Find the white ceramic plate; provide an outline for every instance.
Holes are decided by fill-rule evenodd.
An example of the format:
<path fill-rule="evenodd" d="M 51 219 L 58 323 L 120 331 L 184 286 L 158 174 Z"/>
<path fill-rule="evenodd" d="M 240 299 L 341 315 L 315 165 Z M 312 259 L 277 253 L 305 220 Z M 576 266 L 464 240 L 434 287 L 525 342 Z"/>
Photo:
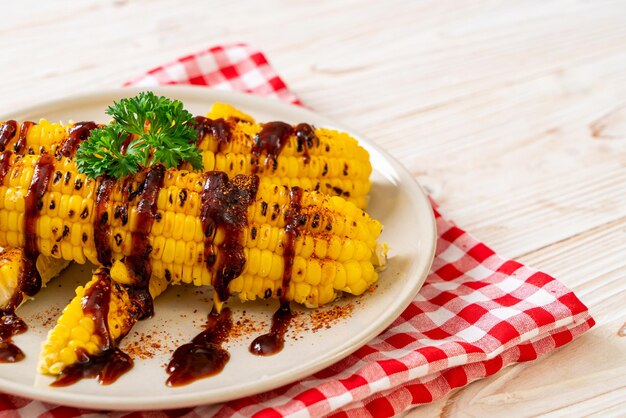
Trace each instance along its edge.
<path fill-rule="evenodd" d="M 26 360 L 13 364 L 0 364 L 0 391 L 55 403 L 81 407 L 118 410 L 166 409 L 220 402 L 266 391 L 303 378 L 345 357 L 362 346 L 392 323 L 416 295 L 425 280 L 433 257 L 435 245 L 435 228 L 431 208 L 423 191 L 406 170 L 385 152 L 349 129 L 327 118 L 302 108 L 267 99 L 236 93 L 189 87 L 160 87 L 152 89 L 155 93 L 182 100 L 188 110 L 195 114 L 205 114 L 214 101 L 228 102 L 251 114 L 259 121 L 282 120 L 289 122 L 308 122 L 321 127 L 332 127 L 351 132 L 370 153 L 373 166 L 371 198 L 368 211 L 385 225 L 381 240 L 390 245 L 388 268 L 380 275 L 378 289 L 359 298 L 349 297 L 334 303 L 340 306 L 351 304 L 354 308 L 351 315 L 338 321 L 329 329 L 299 332 L 296 339 L 292 332 L 287 334 L 285 348 L 278 354 L 268 357 L 253 356 L 246 351 L 252 339 L 269 329 L 270 320 L 276 306 L 276 302 L 230 303 L 235 321 L 246 318 L 262 330 L 229 341 L 226 345 L 232 358 L 221 374 L 178 388 L 165 387 L 165 366 L 174 347 L 188 341 L 200 331 L 211 305 L 208 291 L 186 286 L 174 286 L 155 301 L 155 317 L 137 324 L 125 343 L 139 343 L 142 332 L 147 345 L 152 338 L 151 358 L 135 358 L 135 367 L 111 386 L 100 386 L 93 380 L 85 380 L 64 388 L 53 388 L 49 386 L 53 379 L 36 373 L 36 364 L 40 346 L 59 313 L 72 296 L 75 286 L 90 279 L 91 266 L 74 265 L 39 294 L 35 301 L 25 304 L 19 312 L 31 329 L 13 340 L 26 354 Z M 96 93 L 43 104 L 0 117 L 0 119 L 68 121 L 94 120 L 106 123 L 105 108 L 115 100 L 135 95 L 141 90 L 130 88 Z"/>

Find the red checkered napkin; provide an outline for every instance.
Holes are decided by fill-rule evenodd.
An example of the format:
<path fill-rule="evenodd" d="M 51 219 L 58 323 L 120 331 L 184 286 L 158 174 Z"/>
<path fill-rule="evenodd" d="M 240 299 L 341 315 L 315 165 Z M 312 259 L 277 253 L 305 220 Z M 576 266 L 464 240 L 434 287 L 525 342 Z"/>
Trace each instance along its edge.
<path fill-rule="evenodd" d="M 594 323 L 586 308 L 570 290 L 549 275 L 529 268 L 515 261 L 504 259 L 463 230 L 444 218 L 435 210 L 438 238 L 435 260 L 427 280 L 418 296 L 387 330 L 350 356 L 313 376 L 269 392 L 223 404 L 172 411 L 136 413 L 131 416 L 168 417 L 214 415 L 220 417 L 258 416 L 271 417 L 289 416 L 302 417 L 327 415 L 338 416 L 391 416 L 415 406 L 439 399 L 454 389 L 495 373 L 510 363 L 533 360 L 567 343 L 590 328 Z M 243 44 L 216 47 L 181 59 L 152 71 L 127 85 L 148 87 L 163 84 L 192 84 L 227 90 L 239 90 L 298 103 L 261 53 Z M 5 416 L 31 416 L 41 413 L 45 417 L 77 416 L 94 412 L 47 404 L 0 394 L 0 415 Z M 125 413 L 111 413 L 120 418 Z"/>

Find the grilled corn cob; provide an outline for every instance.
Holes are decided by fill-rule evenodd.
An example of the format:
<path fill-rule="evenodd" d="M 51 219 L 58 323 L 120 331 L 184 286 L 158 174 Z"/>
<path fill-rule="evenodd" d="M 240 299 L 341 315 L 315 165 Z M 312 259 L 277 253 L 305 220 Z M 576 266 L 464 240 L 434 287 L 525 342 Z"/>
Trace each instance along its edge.
<path fill-rule="evenodd" d="M 351 203 L 339 197 L 329 197 L 313 191 L 302 195 L 302 223 L 294 246 L 293 275 L 285 292 L 287 299 L 313 307 L 330 302 L 342 291 L 360 295 L 378 278 L 372 260 L 377 238 L 381 230 L 381 225 Z M 96 195 L 104 180 L 91 180 L 77 173 L 73 162 L 65 159 L 55 162 L 54 171 L 42 198 L 35 227 L 38 249 L 42 255 L 84 263 L 88 260 L 97 264 L 99 260 L 94 237 L 94 225 L 104 222 L 111 231 L 106 240 L 115 261 L 131 256 L 133 248 L 132 235 L 138 228 L 137 191 L 146 177 L 145 172 L 114 183 L 100 219 L 96 219 Z M 205 264 L 205 241 L 201 218 L 201 195 L 206 179 L 206 174 L 174 170 L 167 170 L 156 200 L 156 218 L 149 232 L 152 275 L 177 283 L 192 283 L 196 285 L 211 285 L 214 274 Z M 255 198 L 247 208 L 247 221 L 243 228 L 241 243 L 245 260 L 241 275 L 230 282 L 229 290 L 244 300 L 279 296 L 284 268 L 283 249 L 285 239 L 286 215 L 290 202 L 290 189 L 265 177 L 260 183 Z M 11 156 L 4 184 L 0 189 L 0 245 L 18 247 L 24 246 L 24 199 L 41 155 Z M 226 235 L 222 228 L 215 231 L 214 243 L 218 259 L 225 255 L 218 250 Z M 123 273 L 124 266 L 114 262 L 112 276 L 123 283 L 127 274 Z"/>
<path fill-rule="evenodd" d="M 76 289 L 76 295 L 65 308 L 53 329 L 49 331 L 46 341 L 43 343 L 38 366 L 40 373 L 57 375 L 68 366 L 98 355 L 114 347 L 131 329 L 140 315 L 138 305 L 133 302 L 129 288 L 112 280 L 108 273 L 108 269 L 99 268 L 87 284 Z M 108 306 L 102 307 L 100 313 L 90 312 L 87 305 L 89 295 L 93 295 L 97 287 L 106 288 L 110 293 Z M 155 298 L 164 291 L 168 284 L 165 280 L 153 276 L 150 281 L 149 289 L 151 296 Z M 104 311 L 106 318 L 99 317 Z M 106 324 L 100 323 L 106 319 Z"/>
<path fill-rule="evenodd" d="M 283 146 L 262 147 L 261 138 L 264 124 L 257 123 L 249 116 L 229 105 L 218 103 L 213 106 L 206 119 L 199 118 L 198 133 L 199 137 L 198 146 L 203 152 L 203 163 L 206 171 L 216 170 L 226 172 L 230 177 L 239 174 L 257 174 L 261 177 L 270 177 L 273 182 L 343 197 L 361 208 L 366 206 L 366 196 L 370 188 L 369 176 L 371 171 L 368 152 L 358 145 L 357 141 L 348 134 L 327 129 L 307 129 L 302 131 L 284 124 L 278 135 L 286 134 L 285 138 L 272 137 L 271 141 L 285 142 Z M 0 139 L 0 151 L 18 149 L 23 153 L 38 154 L 45 152 L 70 156 L 78 143 L 89 130 L 75 130 L 86 124 L 65 126 L 42 120 L 37 125 L 27 121 L 17 127 L 13 135 L 7 135 L 4 142 Z M 68 141 L 69 134 L 74 131 L 74 138 Z M 22 129 L 27 123 L 29 129 Z"/>

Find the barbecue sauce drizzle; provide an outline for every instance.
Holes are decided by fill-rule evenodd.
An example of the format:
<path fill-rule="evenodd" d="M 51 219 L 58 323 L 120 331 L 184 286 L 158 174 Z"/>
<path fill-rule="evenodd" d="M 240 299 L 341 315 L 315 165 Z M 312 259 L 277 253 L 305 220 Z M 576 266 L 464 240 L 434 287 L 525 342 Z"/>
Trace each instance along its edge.
<path fill-rule="evenodd" d="M 157 213 L 157 200 L 164 183 L 165 167 L 159 164 L 149 169 L 146 174 L 144 181 L 137 188 L 137 217 L 135 230 L 131 232 L 131 254 L 125 258 L 125 263 L 134 277 L 134 283 L 129 290 L 133 303 L 139 307 L 139 319 L 144 319 L 152 316 L 154 312 L 153 305 L 153 300 L 149 292 L 149 282 L 152 270 L 150 259 L 150 254 L 152 250 L 148 237 Z"/>
<path fill-rule="evenodd" d="M 292 187 L 290 191 L 289 209 L 285 212 L 285 239 L 283 243 L 283 254 L 284 266 L 281 289 L 279 309 L 274 313 L 270 332 L 257 337 L 249 346 L 249 350 L 252 354 L 265 356 L 274 354 L 282 350 L 284 346 L 284 337 L 290 322 L 293 317 L 287 297 L 287 295 L 293 271 L 293 265 L 295 254 L 295 241 L 299 235 L 299 228 L 307 220 L 301 215 L 302 209 L 301 205 L 302 195 L 302 189 L 298 187 Z"/>
<path fill-rule="evenodd" d="M 28 327 L 24 321 L 15 314 L 15 310 L 23 300 L 24 295 L 33 296 L 40 290 L 42 285 L 40 275 L 36 267 L 36 261 L 39 254 L 36 231 L 36 222 L 42 207 L 42 199 L 54 171 L 54 158 L 48 154 L 42 154 L 35 167 L 33 177 L 25 197 L 24 232 L 24 244 L 22 264 L 18 277 L 18 287 L 5 309 L 0 312 L 0 362 L 15 362 L 23 359 L 24 355 L 22 351 L 10 341 L 12 336 L 26 331 Z M 2 174 L 2 181 L 8 171 L 11 155 L 10 151 L 5 151 L 0 158 L 0 174 Z"/>
<path fill-rule="evenodd" d="M 89 136 L 92 130 L 98 128 L 98 125 L 92 121 L 77 122 L 70 130 L 68 136 L 61 146 L 59 152 L 63 157 L 72 157 L 76 152 L 80 143 L 86 140 Z"/>
<path fill-rule="evenodd" d="M 225 301 L 230 295 L 228 288 L 230 282 L 241 274 L 246 261 L 242 245 L 243 229 L 248 225 L 247 212 L 248 206 L 254 201 L 258 188 L 259 180 L 258 176 L 248 176 L 242 175 L 234 176 L 229 182 L 227 174 L 220 172 L 214 171 L 205 173 L 206 180 L 201 196 L 201 222 L 205 238 L 204 255 L 207 268 L 213 272 L 213 286 L 220 300 Z M 220 262 L 216 266 L 217 254 L 213 241 L 218 228 L 224 228 L 224 241 L 219 246 Z"/>
<path fill-rule="evenodd" d="M 229 297 L 228 284 L 241 274 L 246 261 L 242 246 L 243 228 L 248 225 L 247 214 L 247 207 L 255 201 L 259 180 L 257 176 L 235 176 L 229 182 L 227 174 L 220 172 L 207 172 L 201 198 L 201 220 L 205 241 L 204 256 L 207 267 L 213 274 L 213 286 L 220 301 L 224 301 Z M 190 342 L 176 349 L 167 367 L 167 371 L 170 375 L 166 382 L 167 386 L 179 386 L 190 383 L 198 379 L 218 374 L 230 359 L 230 355 L 222 346 L 229 333 L 232 326 L 231 314 L 229 308 L 223 308 L 219 314 L 214 306 L 208 317 L 205 329 Z M 219 264 L 214 242 L 215 235 L 220 227 L 224 232 L 224 240 L 219 246 Z"/>
<path fill-rule="evenodd" d="M 17 122 L 14 120 L 8 120 L 0 126 L 0 151 L 4 151 L 6 147 L 10 140 L 14 137 L 17 130 Z"/>
<path fill-rule="evenodd" d="M 22 123 L 19 134 L 18 139 L 14 146 L 14 152 L 19 154 L 22 150 L 26 149 L 27 143 L 27 134 L 31 127 L 35 125 L 35 123 L 31 121 L 26 121 Z"/>
<path fill-rule="evenodd" d="M 208 315 L 207 323 L 204 331 L 193 338 L 191 342 L 178 347 L 174 353 L 167 367 L 168 378 L 166 384 L 171 387 L 185 385 L 201 378 L 212 376 L 221 372 L 230 358 L 229 353 L 222 346 L 232 327 L 231 309 L 224 307 L 219 314 L 214 307 Z"/>
<path fill-rule="evenodd" d="M 293 132 L 293 127 L 285 122 L 276 121 L 263 124 L 260 132 L 255 135 L 255 142 L 251 150 L 252 156 L 252 172 L 256 174 L 259 170 L 261 164 L 259 159 L 264 152 L 266 157 L 263 163 L 264 168 L 268 166 L 272 162 L 272 170 L 275 171 L 278 163 L 277 158 L 284 148 Z"/>
<path fill-rule="evenodd" d="M 111 237 L 109 216 L 107 208 L 112 189 L 115 184 L 115 179 L 105 175 L 101 177 L 97 192 L 94 219 L 94 241 L 99 263 L 105 266 L 110 266 L 112 261 L 112 251 L 110 243 Z"/>
<path fill-rule="evenodd" d="M 218 151 L 222 150 L 225 145 L 229 144 L 232 138 L 231 126 L 231 122 L 222 118 L 212 119 L 201 116 L 197 116 L 195 119 L 195 123 L 194 128 L 197 133 L 197 139 L 199 143 L 206 135 L 211 134 L 218 144 Z"/>
<path fill-rule="evenodd" d="M 94 317 L 95 334 L 99 336 L 103 342 L 104 351 L 92 356 L 83 350 L 78 350 L 79 361 L 65 368 L 50 386 L 68 386 L 84 378 L 90 378 L 97 377 L 99 383 L 105 385 L 112 383 L 134 366 L 131 358 L 117 347 L 117 342 L 111 338 L 108 322 L 109 309 L 112 289 L 111 285 L 120 286 L 114 283 L 107 268 L 100 268 L 96 274 L 99 279 L 86 290 L 82 300 L 82 307 L 84 314 Z"/>
<path fill-rule="evenodd" d="M 21 291 L 28 296 L 34 296 L 41 288 L 41 278 L 36 268 L 36 260 L 39 255 L 37 240 L 36 226 L 36 222 L 43 205 L 42 200 L 55 169 L 53 156 L 49 154 L 42 154 L 39 159 L 35 167 L 33 177 L 25 198 L 24 231 L 24 254 L 23 267 L 20 272 L 18 282 Z"/>
<path fill-rule="evenodd" d="M 308 163 L 310 160 L 309 150 L 314 147 L 319 147 L 319 139 L 315 134 L 313 127 L 311 125 L 304 123 L 300 123 L 295 127 L 294 134 L 297 140 L 297 151 L 302 153 L 304 162 Z"/>
<path fill-rule="evenodd" d="M 255 137 L 255 142 L 251 150 L 252 156 L 251 160 L 253 173 L 258 173 L 261 167 L 260 157 L 264 152 L 266 157 L 262 165 L 267 168 L 271 161 L 272 172 L 276 170 L 278 165 L 278 157 L 288 142 L 291 135 L 295 135 L 297 142 L 297 151 L 302 153 L 305 164 L 310 161 L 309 149 L 315 146 L 319 146 L 319 140 L 315 135 L 313 127 L 303 122 L 294 127 L 284 122 L 276 121 L 263 124 L 261 130 Z"/>

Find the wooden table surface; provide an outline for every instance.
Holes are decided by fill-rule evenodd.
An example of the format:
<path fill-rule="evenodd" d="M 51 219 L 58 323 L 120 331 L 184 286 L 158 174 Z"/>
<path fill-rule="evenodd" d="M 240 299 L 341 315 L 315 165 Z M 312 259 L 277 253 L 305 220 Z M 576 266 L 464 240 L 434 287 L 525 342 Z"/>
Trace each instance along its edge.
<path fill-rule="evenodd" d="M 244 40 L 263 50 L 287 83 L 307 105 L 356 129 L 385 148 L 410 169 L 452 219 L 502 254 L 551 273 L 577 292 L 598 322 L 594 329 L 559 351 L 535 362 L 515 365 L 493 376 L 458 390 L 443 400 L 416 409 L 408 415 L 452 417 L 626 415 L 626 3 L 622 1 L 294 1 L 194 1 L 188 0 L 100 1 L 20 0 L 6 4 L 0 29 L 0 114 L 39 101 L 116 86 L 152 67 L 218 43 Z"/>

